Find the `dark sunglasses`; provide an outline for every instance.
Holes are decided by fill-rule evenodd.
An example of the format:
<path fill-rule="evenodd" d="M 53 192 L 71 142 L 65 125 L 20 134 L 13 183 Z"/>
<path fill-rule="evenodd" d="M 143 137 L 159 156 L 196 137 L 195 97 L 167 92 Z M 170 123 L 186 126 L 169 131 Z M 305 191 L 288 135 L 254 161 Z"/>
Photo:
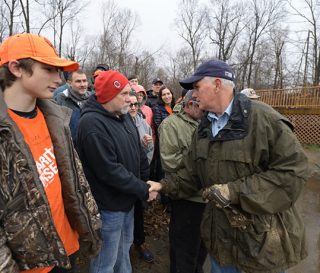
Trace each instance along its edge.
<path fill-rule="evenodd" d="M 136 108 L 138 105 L 138 103 L 130 103 L 129 106 L 131 109 L 134 105 Z"/>

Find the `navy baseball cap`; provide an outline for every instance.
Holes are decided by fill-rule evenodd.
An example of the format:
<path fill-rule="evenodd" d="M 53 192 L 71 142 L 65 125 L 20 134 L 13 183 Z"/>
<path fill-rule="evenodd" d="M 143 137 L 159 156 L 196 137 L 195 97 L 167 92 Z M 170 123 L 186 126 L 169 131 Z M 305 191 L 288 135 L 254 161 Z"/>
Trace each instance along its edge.
<path fill-rule="evenodd" d="M 159 83 L 163 84 L 163 81 L 159 78 L 155 78 L 154 80 L 153 78 L 152 84 L 155 84 L 159 82 Z"/>
<path fill-rule="evenodd" d="M 235 76 L 233 71 L 230 66 L 226 63 L 220 60 L 209 60 L 198 67 L 193 75 L 189 78 L 179 81 L 180 84 L 183 88 L 188 89 L 193 89 L 193 84 L 207 76 L 211 77 L 215 77 L 222 78 L 233 81 L 235 80 Z"/>
<path fill-rule="evenodd" d="M 94 71 L 99 70 L 108 71 L 110 69 L 109 65 L 105 64 L 98 64 L 95 69 Z"/>

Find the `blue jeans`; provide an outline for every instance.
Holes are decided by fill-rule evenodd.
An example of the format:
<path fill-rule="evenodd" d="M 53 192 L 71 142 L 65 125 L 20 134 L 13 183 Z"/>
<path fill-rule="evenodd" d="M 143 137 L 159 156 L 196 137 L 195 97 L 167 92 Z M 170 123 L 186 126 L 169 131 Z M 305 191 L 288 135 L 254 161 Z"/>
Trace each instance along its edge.
<path fill-rule="evenodd" d="M 211 267 L 211 273 L 240 273 L 242 272 L 233 266 L 220 266 L 218 262 L 212 257 L 210 255 Z M 280 273 L 284 273 L 286 272 L 282 272 Z"/>
<path fill-rule="evenodd" d="M 129 212 L 116 212 L 104 210 L 100 211 L 102 222 L 102 228 L 101 232 L 103 244 L 99 254 L 91 260 L 90 269 L 90 273 L 131 273 L 132 270 L 129 253 L 130 248 L 133 242 L 134 211 L 133 207 Z"/>

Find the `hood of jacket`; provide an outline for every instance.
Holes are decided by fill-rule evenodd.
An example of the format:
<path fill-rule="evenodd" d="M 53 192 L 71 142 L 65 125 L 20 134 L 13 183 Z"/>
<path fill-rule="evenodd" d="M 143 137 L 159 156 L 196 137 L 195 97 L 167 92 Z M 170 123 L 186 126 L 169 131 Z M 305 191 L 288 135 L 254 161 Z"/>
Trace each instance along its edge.
<path fill-rule="evenodd" d="M 93 96 L 90 96 L 86 103 L 84 105 L 81 112 L 81 117 L 89 113 L 95 112 L 112 119 L 120 121 L 123 119 L 124 115 L 120 115 L 119 117 L 109 112 L 96 100 L 96 96 L 95 95 L 91 95 Z"/>
<path fill-rule="evenodd" d="M 145 105 L 147 101 L 148 97 L 146 91 L 144 90 L 139 91 L 144 93 L 143 99 L 141 103 L 141 105 Z"/>

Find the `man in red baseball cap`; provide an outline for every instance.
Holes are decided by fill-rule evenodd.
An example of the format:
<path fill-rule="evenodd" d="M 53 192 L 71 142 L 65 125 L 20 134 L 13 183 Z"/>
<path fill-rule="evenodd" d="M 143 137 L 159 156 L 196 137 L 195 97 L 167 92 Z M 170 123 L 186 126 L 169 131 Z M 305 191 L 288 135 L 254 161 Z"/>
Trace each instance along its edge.
<path fill-rule="evenodd" d="M 83 107 L 78 129 L 77 147 L 90 185 L 102 217 L 102 231 L 103 245 L 99 255 L 91 260 L 90 273 L 97 273 L 108 272 L 121 273 L 132 272 L 129 254 L 129 250 L 133 242 L 133 234 L 134 204 L 139 199 L 143 202 L 156 198 L 155 193 L 148 194 L 149 187 L 146 182 L 149 176 L 149 164 L 145 153 L 141 145 L 139 136 L 131 117 L 128 113 L 131 101 L 129 94 L 131 90 L 128 79 L 117 71 L 108 70 L 99 74 L 94 83 L 96 94 L 91 96 Z"/>

